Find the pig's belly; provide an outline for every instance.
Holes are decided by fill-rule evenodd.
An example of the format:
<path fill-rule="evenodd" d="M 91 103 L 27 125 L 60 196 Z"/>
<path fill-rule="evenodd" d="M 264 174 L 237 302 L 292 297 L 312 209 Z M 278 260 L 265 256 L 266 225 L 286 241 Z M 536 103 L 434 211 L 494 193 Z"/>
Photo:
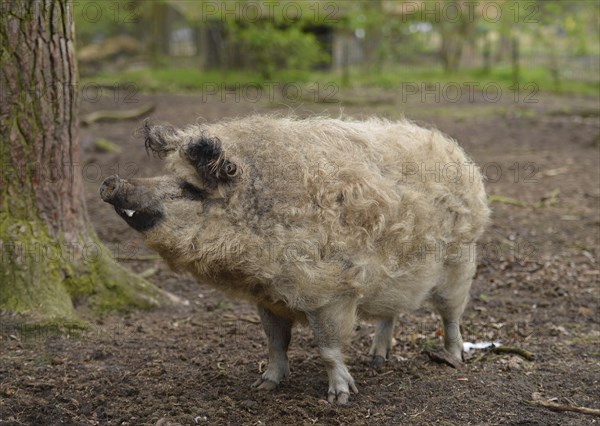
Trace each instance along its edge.
<path fill-rule="evenodd" d="M 430 264 L 416 272 L 404 275 L 397 278 L 383 277 L 379 277 L 379 282 L 373 285 L 367 286 L 365 292 L 358 302 L 358 308 L 359 312 L 362 316 L 373 317 L 386 317 L 393 316 L 403 311 L 409 311 L 417 309 L 427 300 L 432 290 L 440 283 L 444 281 L 444 269 L 442 265 Z"/>

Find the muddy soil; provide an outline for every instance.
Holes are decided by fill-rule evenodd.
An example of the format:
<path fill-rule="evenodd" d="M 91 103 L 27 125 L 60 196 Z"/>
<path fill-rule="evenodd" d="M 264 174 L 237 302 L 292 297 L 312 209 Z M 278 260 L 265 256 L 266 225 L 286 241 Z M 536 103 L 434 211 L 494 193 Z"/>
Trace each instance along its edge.
<path fill-rule="evenodd" d="M 291 377 L 272 393 L 253 390 L 249 386 L 266 366 L 266 344 L 254 306 L 234 300 L 186 276 L 175 275 L 98 196 L 98 187 L 104 177 L 117 173 L 124 177 L 157 175 L 161 170 L 160 160 L 145 155 L 142 142 L 132 135 L 139 122 L 97 123 L 80 129 L 87 207 L 96 231 L 118 259 L 160 287 L 187 300 L 189 304 L 98 317 L 80 309 L 90 328 L 58 334 L 46 329 L 24 333 L 15 318 L 2 318 L 0 378 L 0 425 L 115 425 L 278 424 L 493 425 L 579 425 L 600 423 L 600 418 L 572 412 L 554 412 L 529 402 L 535 397 L 562 403 L 600 409 L 599 244 L 600 121 L 598 99 L 542 96 L 534 104 L 507 98 L 493 104 L 484 98 L 454 103 L 423 103 L 376 92 L 343 94 L 341 103 L 250 102 L 246 99 L 205 100 L 199 95 L 137 95 L 133 106 L 107 92 L 96 102 L 82 102 L 81 114 L 103 109 L 125 109 L 152 102 L 157 106 L 153 117 L 177 125 L 262 112 L 356 116 L 379 115 L 397 119 L 403 114 L 429 126 L 434 126 L 460 141 L 488 177 L 487 191 L 499 201 L 493 203 L 493 222 L 483 237 L 471 301 L 464 315 L 463 336 L 469 342 L 493 341 L 532 352 L 536 359 L 477 350 L 467 353 L 464 368 L 456 369 L 432 362 L 424 352 L 441 345 L 440 323 L 429 309 L 400 313 L 392 356 L 379 372 L 370 368 L 367 354 L 374 329 L 372 322 L 359 321 L 348 351 L 348 364 L 360 390 L 345 407 L 326 403 L 327 377 L 308 328 L 299 326 L 294 332 L 290 351 Z M 94 147 L 97 138 L 106 138 L 121 147 L 121 152 L 103 152 Z"/>

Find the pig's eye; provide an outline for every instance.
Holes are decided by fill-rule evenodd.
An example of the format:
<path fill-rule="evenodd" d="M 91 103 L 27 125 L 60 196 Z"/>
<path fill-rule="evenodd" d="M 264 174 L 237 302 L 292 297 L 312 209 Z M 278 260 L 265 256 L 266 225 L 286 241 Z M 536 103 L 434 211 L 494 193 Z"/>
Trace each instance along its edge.
<path fill-rule="evenodd" d="M 203 200 L 207 198 L 207 193 L 203 190 L 188 182 L 183 181 L 180 183 L 180 187 L 182 190 L 183 196 L 189 199 L 194 200 Z"/>
<path fill-rule="evenodd" d="M 228 161 L 226 161 L 223 167 L 224 172 L 225 170 L 226 175 L 230 177 L 234 177 L 237 173 L 237 167 L 235 164 Z"/>

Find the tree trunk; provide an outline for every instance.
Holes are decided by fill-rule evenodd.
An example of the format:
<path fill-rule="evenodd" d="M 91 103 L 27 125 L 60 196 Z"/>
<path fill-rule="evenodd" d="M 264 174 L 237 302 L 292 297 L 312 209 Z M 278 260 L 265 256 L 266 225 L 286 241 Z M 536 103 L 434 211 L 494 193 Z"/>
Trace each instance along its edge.
<path fill-rule="evenodd" d="M 492 65 L 491 61 L 492 55 L 492 50 L 490 37 L 490 33 L 486 32 L 484 35 L 483 44 L 483 49 L 482 53 L 483 57 L 483 69 L 486 74 L 490 73 Z"/>
<path fill-rule="evenodd" d="M 147 306 L 155 304 L 164 297 L 158 290 L 116 263 L 108 251 L 99 241 L 88 221 L 84 202 L 78 138 L 77 95 L 72 3 L 67 1 L 36 1 L 4 1 L 0 18 L 0 57 L 2 65 L 0 72 L 0 168 L 0 310 L 29 314 L 35 318 L 69 318 L 74 316 L 74 306 L 85 299 L 93 307 L 101 309 L 119 308 L 131 305 Z"/>
<path fill-rule="evenodd" d="M 169 8 L 166 3 L 154 1 L 151 5 L 150 11 L 151 15 L 150 38 L 150 49 L 152 62 L 154 66 L 160 66 L 162 59 L 169 55 L 169 51 L 170 31 L 168 23 L 169 12 Z"/>
<path fill-rule="evenodd" d="M 451 3 L 458 9 L 456 13 L 458 13 L 459 19 L 450 18 L 446 12 L 442 13 L 438 23 L 441 38 L 441 42 L 439 54 L 446 73 L 459 70 L 464 45 L 470 38 L 474 37 L 477 21 L 477 17 L 469 12 L 468 8 L 464 2 Z"/>
<path fill-rule="evenodd" d="M 442 41 L 440 51 L 440 55 L 444 69 L 447 72 L 458 71 L 459 66 L 462 55 L 463 44 L 464 40 L 453 30 L 449 31 L 442 31 Z"/>
<path fill-rule="evenodd" d="M 519 39 L 515 36 L 512 40 L 512 66 L 513 80 L 513 84 L 518 84 L 520 80 L 520 58 Z"/>

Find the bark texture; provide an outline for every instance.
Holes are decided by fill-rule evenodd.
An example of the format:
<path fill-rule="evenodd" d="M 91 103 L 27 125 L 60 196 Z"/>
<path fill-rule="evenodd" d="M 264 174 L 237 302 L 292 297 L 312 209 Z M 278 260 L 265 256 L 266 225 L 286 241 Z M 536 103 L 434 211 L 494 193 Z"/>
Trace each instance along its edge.
<path fill-rule="evenodd" d="M 160 298 L 158 291 L 114 262 L 107 249 L 100 244 L 88 221 L 84 202 L 78 138 L 76 67 L 74 51 L 74 33 L 71 1 L 2 1 L 0 19 L 0 135 L 1 140 L 0 155 L 0 310 L 23 313 L 42 318 L 73 316 L 73 304 L 85 300 L 100 308 L 120 307 L 135 304 L 147 305 L 157 303 Z"/>

